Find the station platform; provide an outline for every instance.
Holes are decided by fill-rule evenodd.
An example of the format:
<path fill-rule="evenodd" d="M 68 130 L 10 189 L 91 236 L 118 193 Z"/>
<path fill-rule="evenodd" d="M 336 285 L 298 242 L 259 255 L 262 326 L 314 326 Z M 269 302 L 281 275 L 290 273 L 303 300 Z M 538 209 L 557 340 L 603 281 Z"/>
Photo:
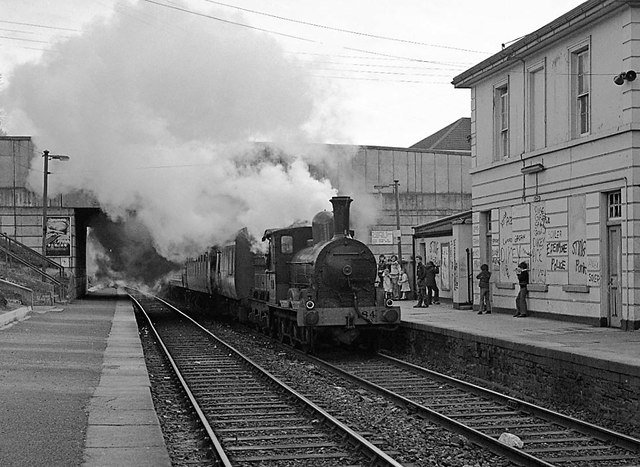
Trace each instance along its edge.
<path fill-rule="evenodd" d="M 607 419 L 640 427 L 640 331 L 631 331 L 539 318 L 534 313 L 524 318 L 515 318 L 512 314 L 496 313 L 478 315 L 477 311 L 454 309 L 451 304 L 444 302 L 424 308 L 414 308 L 416 301 L 397 301 L 402 313 L 402 322 L 400 330 L 389 345 L 392 350 L 414 357 L 433 368 L 444 370 L 451 370 L 495 384 L 497 389 L 509 388 L 517 397 L 527 400 L 549 401 L 587 413 L 595 419 Z"/>
<path fill-rule="evenodd" d="M 614 328 L 597 327 L 576 323 L 538 318 L 533 314 L 524 318 L 514 318 L 511 314 L 497 313 L 477 315 L 477 311 L 454 309 L 450 303 L 443 302 L 439 305 L 431 305 L 427 308 L 413 308 L 416 302 L 411 300 L 393 302 L 401 307 L 402 319 L 406 326 L 433 330 L 443 334 L 477 336 L 478 339 L 500 341 L 520 349 L 527 348 L 567 353 L 573 361 L 602 361 L 609 369 L 614 365 L 627 367 L 626 371 L 640 375 L 640 331 L 624 331 Z"/>
<path fill-rule="evenodd" d="M 148 466 L 171 466 L 151 397 L 150 385 L 132 306 L 128 300 L 112 289 L 95 296 L 77 300 L 64 306 L 23 308 L 0 313 L 0 440 L 0 466 L 121 466 L 125 465 Z"/>

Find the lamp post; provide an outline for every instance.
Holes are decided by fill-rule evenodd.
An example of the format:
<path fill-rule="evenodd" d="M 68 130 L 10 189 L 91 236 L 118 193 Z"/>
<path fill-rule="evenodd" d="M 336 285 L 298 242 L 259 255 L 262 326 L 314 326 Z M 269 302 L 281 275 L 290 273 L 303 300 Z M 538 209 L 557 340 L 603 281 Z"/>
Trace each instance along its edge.
<path fill-rule="evenodd" d="M 63 155 L 51 155 L 48 150 L 44 150 L 42 155 L 44 163 L 43 195 L 42 232 L 42 255 L 46 257 L 46 244 L 47 222 L 48 194 L 48 175 L 50 174 L 48 171 L 48 166 L 49 160 L 69 161 L 69 156 Z"/>
<path fill-rule="evenodd" d="M 394 191 L 395 201 L 396 226 L 398 233 L 398 240 L 397 244 L 398 254 L 398 261 L 402 266 L 402 237 L 400 220 L 399 201 L 399 180 L 394 180 L 393 184 L 381 185 L 374 185 L 374 188 L 380 191 L 382 188 L 393 187 Z"/>

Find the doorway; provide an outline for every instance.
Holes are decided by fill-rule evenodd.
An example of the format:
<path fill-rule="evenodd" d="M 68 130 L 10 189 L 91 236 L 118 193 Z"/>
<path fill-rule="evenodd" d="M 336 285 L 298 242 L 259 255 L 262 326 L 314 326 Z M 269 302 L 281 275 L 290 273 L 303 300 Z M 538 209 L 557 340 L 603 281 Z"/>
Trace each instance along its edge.
<path fill-rule="evenodd" d="M 607 280 L 608 288 L 608 326 L 621 328 L 622 308 L 622 237 L 620 225 L 612 225 L 607 228 L 608 250 L 608 276 Z"/>

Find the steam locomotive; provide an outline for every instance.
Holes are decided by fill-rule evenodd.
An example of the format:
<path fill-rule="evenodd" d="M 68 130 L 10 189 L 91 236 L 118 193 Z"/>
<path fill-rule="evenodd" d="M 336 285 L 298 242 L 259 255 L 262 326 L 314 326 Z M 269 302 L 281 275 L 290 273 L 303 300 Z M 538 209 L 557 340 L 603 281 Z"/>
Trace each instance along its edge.
<path fill-rule="evenodd" d="M 333 212 L 322 211 L 315 216 L 311 226 L 294 226 L 266 230 L 262 240 L 269 242 L 266 255 L 252 252 L 252 241 L 246 229 L 241 230 L 234 239 L 223 245 L 211 248 L 202 256 L 187 261 L 178 284 L 173 283 L 174 293 L 178 291 L 184 298 L 198 301 L 209 300 L 216 302 L 209 304 L 219 310 L 221 306 L 242 322 L 250 323 L 267 333 L 291 344 L 311 351 L 319 341 L 336 341 L 349 344 L 356 342 L 371 344 L 376 341 L 379 331 L 395 329 L 401 320 L 400 309 L 390 300 L 385 300 L 383 291 L 375 287 L 377 271 L 375 256 L 367 246 L 353 237 L 349 224 L 351 198 L 347 196 L 332 197 Z"/>

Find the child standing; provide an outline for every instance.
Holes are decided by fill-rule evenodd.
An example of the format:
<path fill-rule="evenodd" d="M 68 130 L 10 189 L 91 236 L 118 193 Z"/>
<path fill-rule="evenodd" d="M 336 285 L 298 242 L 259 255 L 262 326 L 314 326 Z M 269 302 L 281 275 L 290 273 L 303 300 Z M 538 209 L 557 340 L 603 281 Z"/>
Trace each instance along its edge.
<path fill-rule="evenodd" d="M 480 309 L 478 314 L 490 314 L 492 310 L 490 295 L 490 285 L 489 281 L 491 276 L 491 272 L 490 272 L 487 264 L 481 264 L 481 272 L 475 277 L 479 280 L 480 296 Z"/>
<path fill-rule="evenodd" d="M 382 280 L 384 293 L 385 293 L 385 299 L 392 298 L 393 298 L 393 286 L 389 270 L 385 269 L 383 272 Z"/>
<path fill-rule="evenodd" d="M 400 286 L 401 298 L 401 300 L 407 300 L 407 295 L 411 290 L 409 282 L 409 279 L 405 269 L 403 267 L 399 282 Z"/>

